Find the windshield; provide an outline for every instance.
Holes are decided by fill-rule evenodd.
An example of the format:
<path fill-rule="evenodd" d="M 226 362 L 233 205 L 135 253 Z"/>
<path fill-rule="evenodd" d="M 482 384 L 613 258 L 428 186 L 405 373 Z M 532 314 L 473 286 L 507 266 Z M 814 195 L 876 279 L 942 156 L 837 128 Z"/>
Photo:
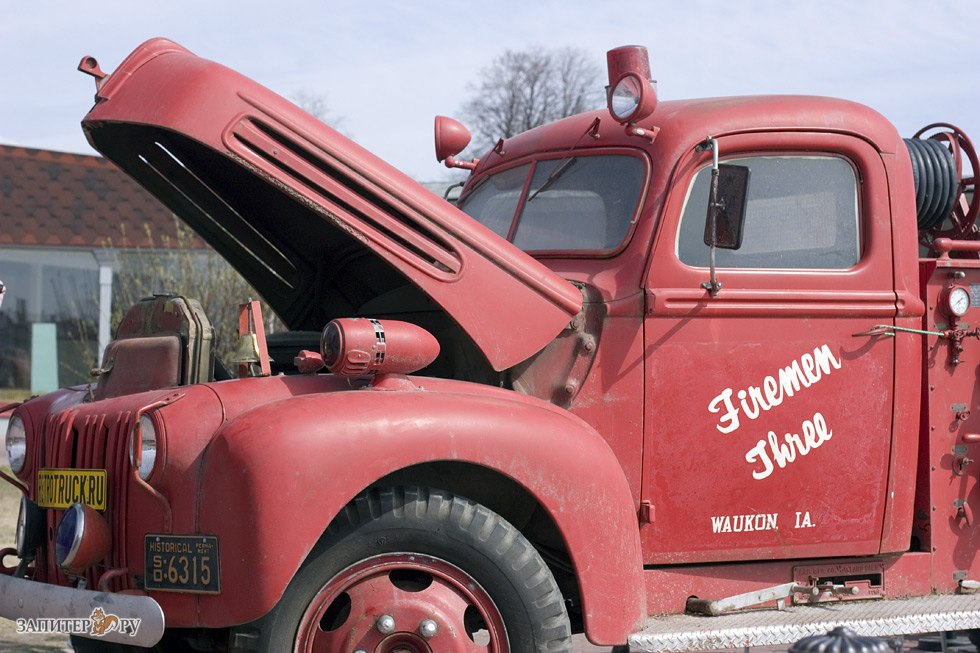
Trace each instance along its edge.
<path fill-rule="evenodd" d="M 460 201 L 459 208 L 484 225 L 525 251 L 603 251 L 615 249 L 623 242 L 636 215 L 645 177 L 645 166 L 641 158 L 622 154 L 605 154 L 547 159 L 510 168 L 491 175 Z"/>

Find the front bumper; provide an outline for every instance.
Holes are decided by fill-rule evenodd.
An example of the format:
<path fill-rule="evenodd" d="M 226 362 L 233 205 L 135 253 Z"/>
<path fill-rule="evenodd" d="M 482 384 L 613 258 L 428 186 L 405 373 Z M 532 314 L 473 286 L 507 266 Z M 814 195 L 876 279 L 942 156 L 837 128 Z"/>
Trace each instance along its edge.
<path fill-rule="evenodd" d="M 150 648 L 162 638 L 165 626 L 165 618 L 161 607 L 155 600 L 147 596 L 112 593 L 72 588 L 32 581 L 7 575 L 0 575 L 0 616 L 11 620 L 24 619 L 77 619 L 90 620 L 97 608 L 106 616 L 106 634 L 98 635 L 91 632 L 87 636 L 99 640 Z M 129 629 L 136 632 L 123 632 L 119 626 L 127 620 L 139 619 L 138 627 Z"/>

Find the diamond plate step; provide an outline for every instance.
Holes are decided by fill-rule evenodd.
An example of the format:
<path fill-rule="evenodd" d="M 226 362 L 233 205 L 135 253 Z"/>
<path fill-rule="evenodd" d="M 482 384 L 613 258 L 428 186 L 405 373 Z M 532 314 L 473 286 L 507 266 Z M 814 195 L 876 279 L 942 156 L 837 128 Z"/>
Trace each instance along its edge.
<path fill-rule="evenodd" d="M 674 615 L 650 618 L 642 631 L 629 636 L 629 646 L 634 649 L 652 652 L 670 652 L 707 650 L 789 644 L 809 636 L 825 634 L 835 626 L 846 625 L 860 635 L 887 636 L 980 628 L 980 594 L 971 594 L 865 601 L 852 601 L 788 607 L 784 610 L 767 609 L 753 610 L 713 617 L 689 615 Z"/>

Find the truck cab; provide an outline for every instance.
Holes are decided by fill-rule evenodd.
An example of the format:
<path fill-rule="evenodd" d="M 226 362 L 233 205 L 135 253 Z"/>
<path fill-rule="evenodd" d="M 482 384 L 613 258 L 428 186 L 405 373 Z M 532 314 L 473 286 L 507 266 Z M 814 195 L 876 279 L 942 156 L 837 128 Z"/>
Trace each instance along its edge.
<path fill-rule="evenodd" d="M 859 334 L 877 325 L 920 326 L 925 309 L 918 295 L 917 242 L 903 225 L 915 222 L 912 185 L 895 159 L 906 147 L 892 126 L 873 111 L 847 102 L 825 98 L 770 97 L 663 102 L 649 119 L 657 128 L 655 139 L 635 136 L 604 112 L 581 115 L 511 138 L 481 160 L 458 202 L 461 209 L 565 278 L 589 289 L 603 316 L 593 334 L 598 349 L 590 373 L 570 382 L 569 410 L 608 434 L 640 507 L 644 564 L 698 563 L 827 555 L 849 556 L 906 550 L 911 527 L 912 493 L 898 471 L 912 464 L 917 446 L 921 342 Z M 722 163 L 743 168 L 748 177 L 740 248 L 716 250 L 718 293 L 708 291 L 711 251 L 704 238 L 714 153 Z M 852 479 L 843 497 L 832 478 Z M 541 396 L 559 401 L 562 388 L 548 388 Z"/>

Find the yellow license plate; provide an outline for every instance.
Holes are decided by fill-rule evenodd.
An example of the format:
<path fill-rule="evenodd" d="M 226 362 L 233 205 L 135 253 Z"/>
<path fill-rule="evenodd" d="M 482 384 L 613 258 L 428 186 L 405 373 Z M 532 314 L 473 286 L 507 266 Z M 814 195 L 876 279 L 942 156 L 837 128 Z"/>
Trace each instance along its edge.
<path fill-rule="evenodd" d="M 38 471 L 37 488 L 37 504 L 43 508 L 66 509 L 76 502 L 88 505 L 98 510 L 105 510 L 107 506 L 107 472 L 103 470 L 75 469 L 42 469 Z"/>

